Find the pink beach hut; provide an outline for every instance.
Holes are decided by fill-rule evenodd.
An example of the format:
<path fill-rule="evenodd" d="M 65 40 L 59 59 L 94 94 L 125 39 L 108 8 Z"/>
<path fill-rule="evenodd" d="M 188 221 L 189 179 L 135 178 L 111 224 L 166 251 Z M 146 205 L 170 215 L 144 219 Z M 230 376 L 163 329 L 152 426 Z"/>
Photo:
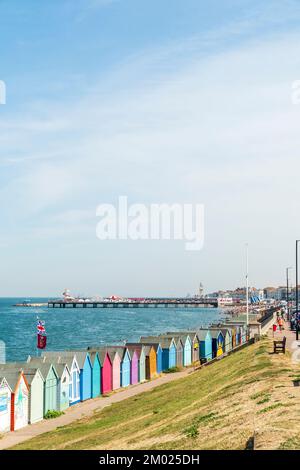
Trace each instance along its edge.
<path fill-rule="evenodd" d="M 111 359 L 109 354 L 107 350 L 103 349 L 104 350 L 97 350 L 99 357 L 101 365 L 101 389 L 102 394 L 108 393 L 112 391 L 113 387 L 113 368 Z"/>
<path fill-rule="evenodd" d="M 112 364 L 112 390 L 116 390 L 121 388 L 120 378 L 121 374 L 121 358 L 123 355 L 123 351 L 124 350 L 113 347 L 108 347 L 107 350 L 111 360 Z"/>

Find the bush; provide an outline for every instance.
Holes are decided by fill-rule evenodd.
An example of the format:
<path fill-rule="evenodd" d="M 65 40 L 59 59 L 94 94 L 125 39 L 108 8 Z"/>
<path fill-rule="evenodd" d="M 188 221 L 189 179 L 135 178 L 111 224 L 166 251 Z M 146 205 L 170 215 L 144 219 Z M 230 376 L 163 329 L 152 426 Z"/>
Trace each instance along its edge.
<path fill-rule="evenodd" d="M 63 413 L 65 412 L 53 410 L 48 410 L 48 411 L 44 417 L 46 419 L 53 419 L 58 417 L 65 414 Z"/>

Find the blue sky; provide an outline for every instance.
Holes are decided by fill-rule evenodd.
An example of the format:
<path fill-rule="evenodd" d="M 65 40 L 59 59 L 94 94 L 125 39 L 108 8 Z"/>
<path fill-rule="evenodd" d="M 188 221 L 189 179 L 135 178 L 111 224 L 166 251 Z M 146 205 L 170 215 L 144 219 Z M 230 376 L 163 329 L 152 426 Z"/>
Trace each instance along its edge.
<path fill-rule="evenodd" d="M 0 77 L 7 85 L 7 104 L 0 107 L 0 237 L 1 259 L 0 295 L 57 295 L 66 287 L 80 294 L 177 295 L 194 292 L 201 280 L 208 290 L 233 287 L 244 283 L 244 244 L 249 241 L 250 251 L 251 283 L 257 286 L 284 283 L 284 267 L 293 264 L 294 239 L 300 236 L 298 190 L 299 173 L 300 107 L 291 103 L 291 86 L 300 76 L 300 7 L 297 1 L 259 1 L 133 0 L 17 0 L 0 1 Z M 132 203 L 191 202 L 205 204 L 205 245 L 201 252 L 187 253 L 181 241 L 121 241 L 101 242 L 95 237 L 97 205 L 103 202 L 116 203 L 118 195 L 127 195 Z"/>

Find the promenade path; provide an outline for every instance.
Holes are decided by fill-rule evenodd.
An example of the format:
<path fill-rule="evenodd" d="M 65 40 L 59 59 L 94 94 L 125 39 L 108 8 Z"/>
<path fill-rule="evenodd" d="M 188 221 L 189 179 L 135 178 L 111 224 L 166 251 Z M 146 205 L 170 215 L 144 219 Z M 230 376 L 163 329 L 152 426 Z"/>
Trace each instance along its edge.
<path fill-rule="evenodd" d="M 182 371 L 164 375 L 154 380 L 119 390 L 106 397 L 101 397 L 83 402 L 71 407 L 66 410 L 64 415 L 54 419 L 44 420 L 16 431 L 5 434 L 0 439 L 0 450 L 7 449 L 23 442 L 44 433 L 54 430 L 58 427 L 67 425 L 77 420 L 93 415 L 93 413 L 102 409 L 112 404 L 151 390 L 164 384 L 186 377 L 194 371 L 193 367 Z"/>

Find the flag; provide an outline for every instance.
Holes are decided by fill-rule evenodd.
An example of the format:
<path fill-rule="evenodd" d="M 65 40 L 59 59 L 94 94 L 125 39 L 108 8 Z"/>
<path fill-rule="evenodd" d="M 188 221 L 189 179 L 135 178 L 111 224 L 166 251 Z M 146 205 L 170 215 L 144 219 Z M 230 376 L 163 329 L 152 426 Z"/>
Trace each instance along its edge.
<path fill-rule="evenodd" d="M 44 334 L 46 333 L 45 326 L 45 322 L 40 320 L 37 320 L 37 333 L 40 334 Z"/>
<path fill-rule="evenodd" d="M 46 347 L 47 341 L 47 337 L 41 334 L 38 334 L 37 337 L 37 348 L 40 349 L 45 349 Z"/>

